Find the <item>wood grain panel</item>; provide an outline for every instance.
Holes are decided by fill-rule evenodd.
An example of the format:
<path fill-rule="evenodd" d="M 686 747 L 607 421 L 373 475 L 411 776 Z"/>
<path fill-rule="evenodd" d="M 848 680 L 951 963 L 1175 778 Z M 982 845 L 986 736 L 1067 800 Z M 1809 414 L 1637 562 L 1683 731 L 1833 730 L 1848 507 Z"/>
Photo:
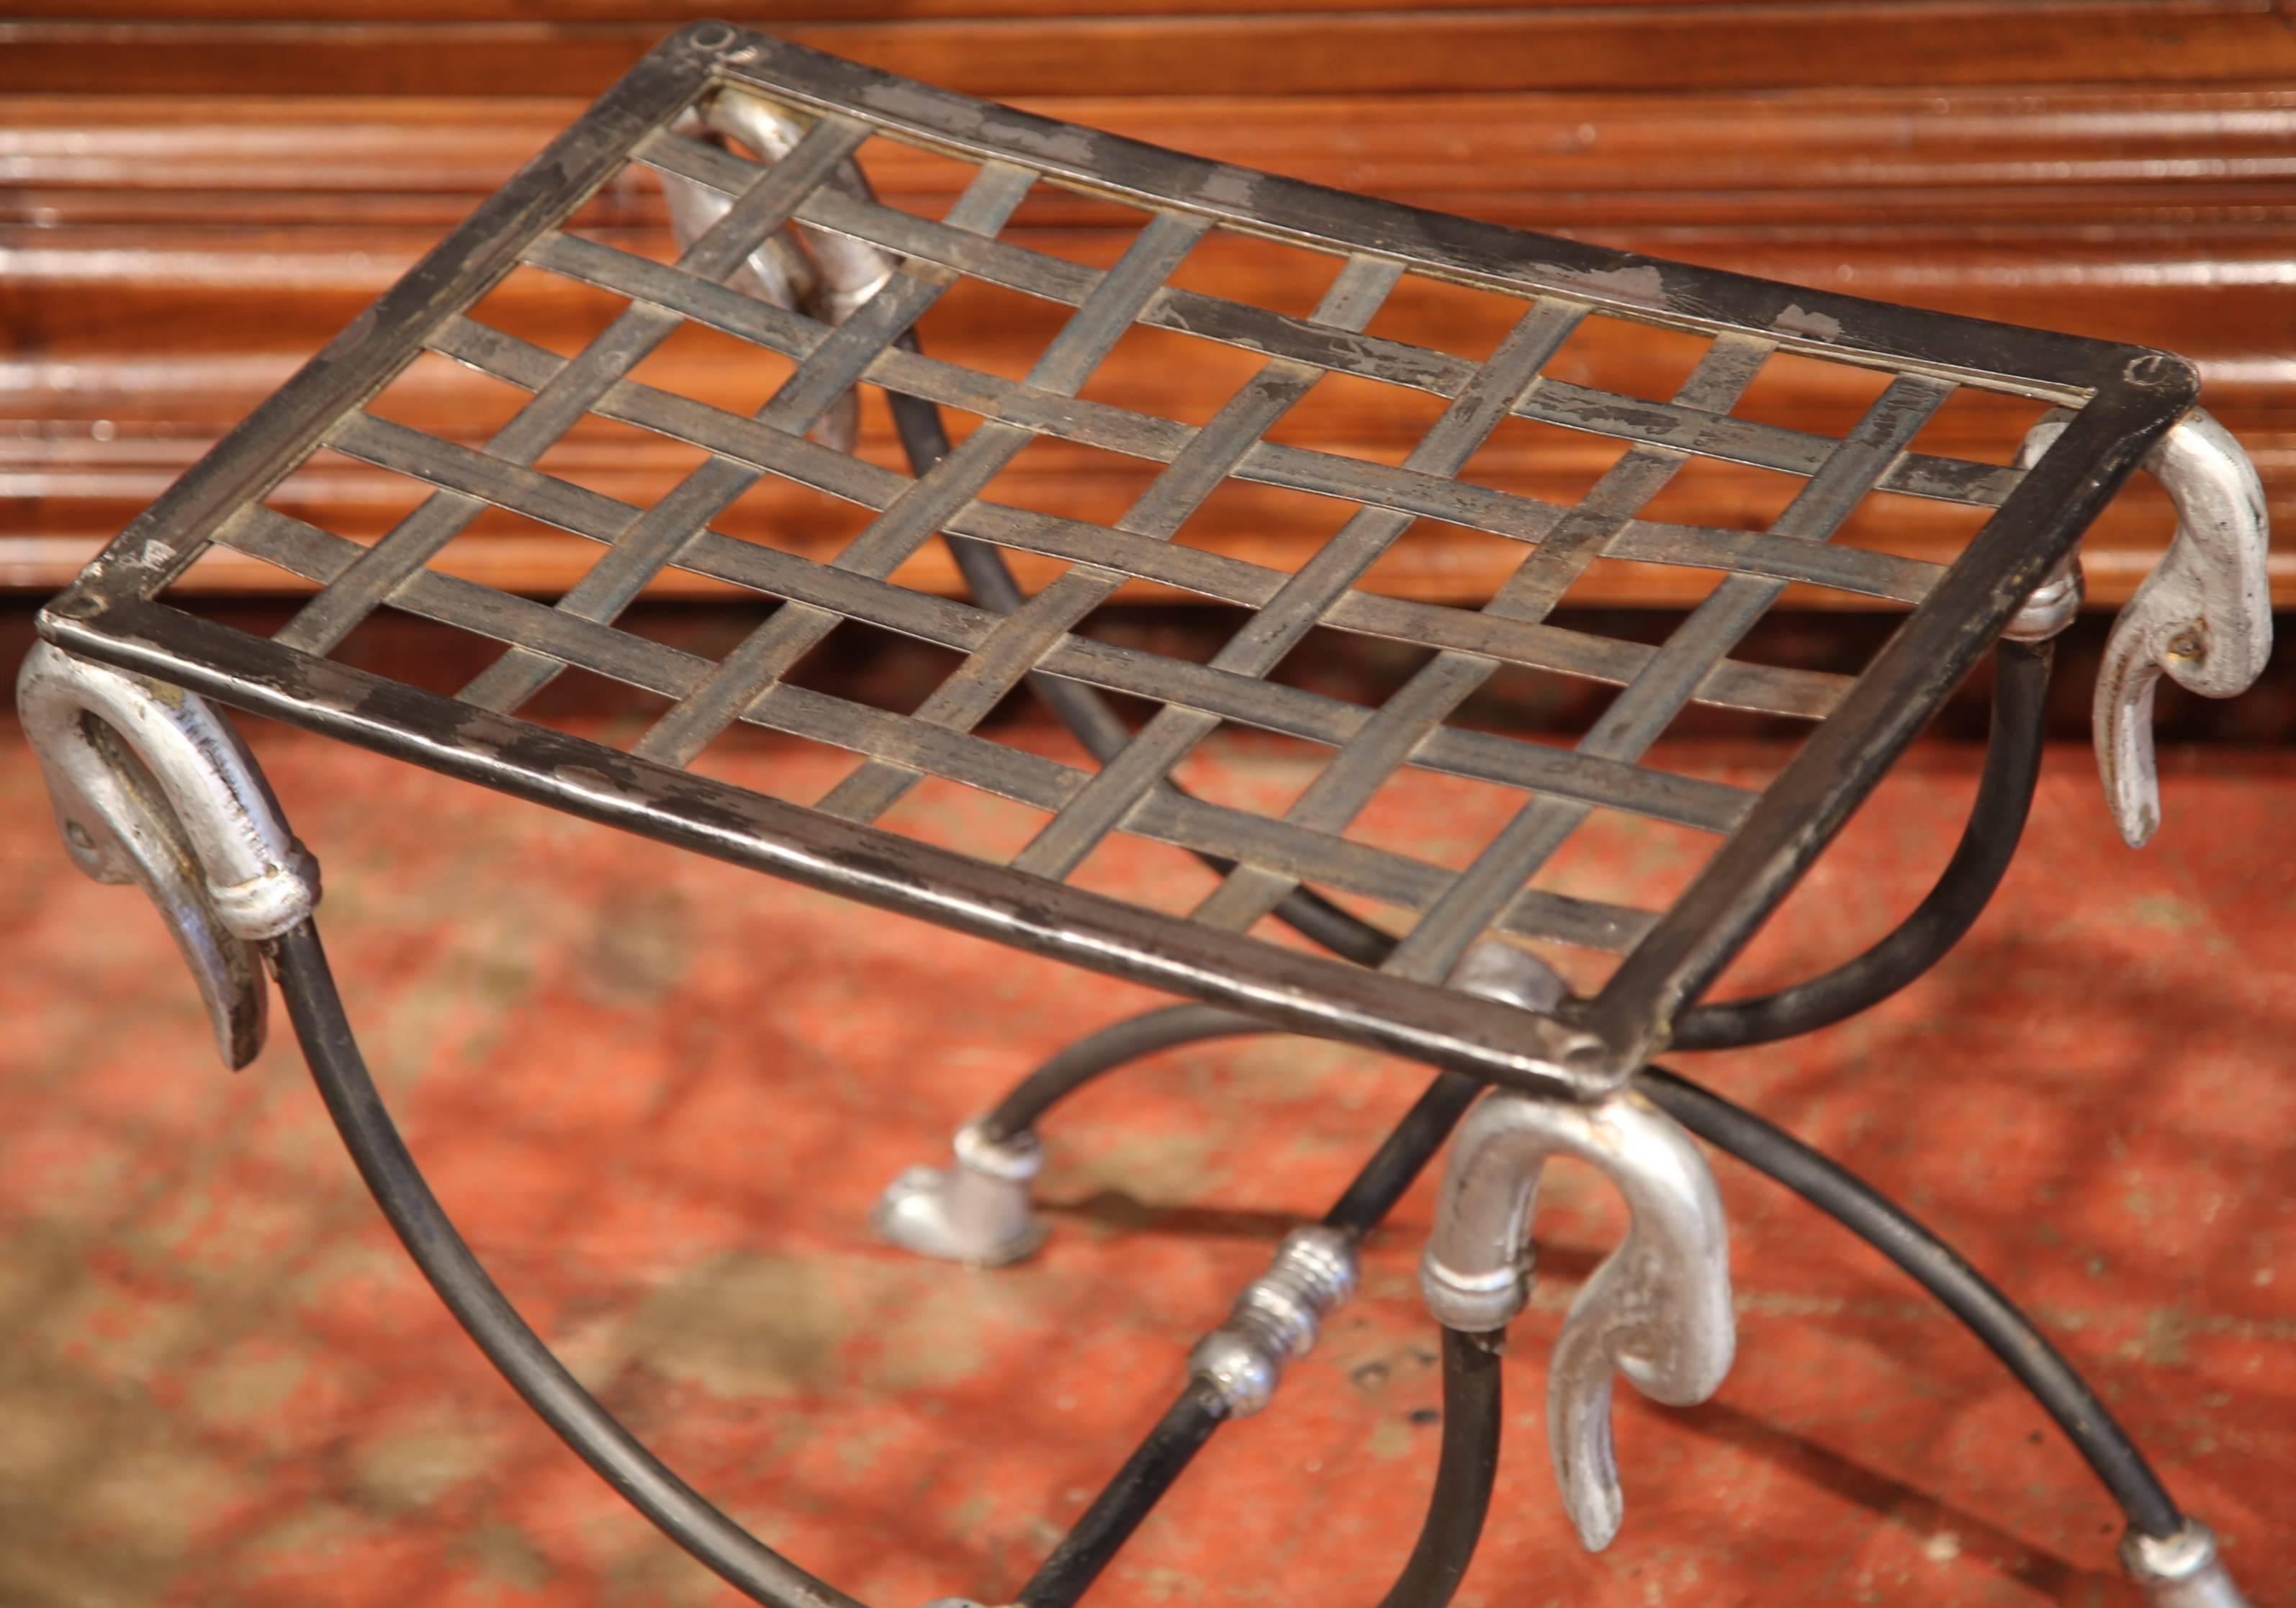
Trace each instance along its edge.
<path fill-rule="evenodd" d="M 1402 15 L 1365 0 L 1249 8 L 1194 0 L 1138 16 L 1122 0 L 817 0 L 783 32 L 1061 117 L 1341 187 L 1840 290 L 2171 347 L 2200 359 L 2211 406 L 2255 448 L 2284 529 L 2296 516 L 2296 29 L 2269 4 L 1456 4 Z M 660 0 L 54 0 L 1 24 L 0 247 L 0 585 L 50 589 L 587 102 L 631 56 L 685 15 Z M 1251 364 L 1170 336 L 1173 350 L 1095 381 L 1095 398 L 1195 420 L 1209 415 Z M 1112 518 L 1140 483 L 1139 467 L 1075 449 L 1028 453 L 996 493 L 1031 506 Z M 1285 425 L 1286 440 L 1395 461 L 1426 420 L 1414 404 L 1332 386 Z M 1209 509 L 1187 538 L 1259 561 L 1291 565 L 1329 527 L 1309 499 L 1241 493 Z M 1423 529 L 1373 579 L 1408 595 L 1460 600 L 1485 592 L 1515 554 L 1497 537 Z M 993 297 L 956 298 L 924 326 L 935 351 L 1006 373 L 1058 314 Z M 455 567 L 501 584 L 554 591 L 594 555 L 586 543 L 497 519 L 454 552 Z M 1185 267 L 1197 284 L 1304 308 L 1330 269 L 1312 258 L 1215 237 Z M 1617 449 L 1553 432 L 1486 453 L 1477 477 L 1535 497 L 1572 498 Z M 371 469 L 321 462 L 291 486 L 294 510 L 362 539 L 383 529 L 402 488 Z M 2093 601 L 2125 597 L 2166 540 L 2165 507 L 2132 490 L 2089 541 Z M 389 403 L 408 423 L 472 437 L 504 404 L 496 387 L 442 362 L 410 373 Z M 1663 396 L 1686 359 L 1664 341 L 1610 327 L 1564 354 L 1570 379 Z M 505 290 L 488 311 L 525 335 L 570 351 L 606 315 L 596 298 L 537 275 Z M 568 444 L 569 472 L 616 494 L 644 495 L 676 470 L 675 454 L 607 429 Z M 666 353 L 660 378 L 728 405 L 753 405 L 768 371 L 729 342 L 689 340 Z M 1033 196 L 1012 231 L 1024 244 L 1095 262 L 1121 249 L 1096 203 Z M 1674 492 L 1665 518 L 1759 526 L 1776 489 L 1759 472 L 1707 466 Z M 824 552 L 850 528 L 851 514 L 796 492 L 743 503 L 727 528 Z M 1382 316 L 1382 333 L 1472 352 L 1497 339 L 1495 306 L 1405 296 Z M 1967 511 L 1893 499 L 1850 538 L 1941 560 L 1969 531 Z M 1809 366 L 1765 396 L 1763 417 L 1823 430 L 1859 404 L 1855 380 Z M 1923 447 L 2003 461 L 2024 421 L 2015 409 L 1976 404 L 1942 416 Z M 937 213 L 955 196 L 952 168 L 873 147 L 872 177 L 893 203 Z M 659 242 L 660 196 L 644 179 L 610 189 L 588 223 L 628 244 Z M 1628 565 L 1596 572 L 1581 601 L 1676 603 L 1702 578 Z M 225 591 L 278 585 L 277 574 L 218 556 L 194 578 Z M 2295 550 L 2274 575 L 2281 600 L 2296 604 Z M 954 585 L 938 557 L 919 560 L 917 580 Z"/>
<path fill-rule="evenodd" d="M 2296 72 L 2296 34 L 2272 0 L 1930 0 L 1923 3 L 1431 7 L 1396 12 L 1244 10 L 1152 15 L 911 16 L 835 20 L 776 16 L 772 29 L 791 40 L 968 93 L 999 97 L 1074 93 L 1079 85 L 1123 94 L 1607 89 L 1636 92 L 1743 86 L 2182 82 L 2248 79 Z M 140 6 L 107 19 L 78 14 L 0 24 L 0 92 L 294 94 L 319 85 L 337 94 L 591 94 L 666 31 L 654 20 L 529 20 L 530 14 L 457 20 L 169 19 Z"/>
<path fill-rule="evenodd" d="M 2016 225 L 2285 221 L 2296 203 L 2296 86 L 2284 83 L 2138 91 L 1808 90 L 1624 99 L 1604 94 L 1032 98 L 1030 110 L 1324 184 L 1548 229 L 1593 216 L 1625 224 L 1898 224 L 1943 227 L 1989 218 Z M 15 99 L 0 126 L 0 218 L 45 212 L 52 221 L 279 220 L 275 194 L 373 197 L 356 216 L 430 227 L 452 222 L 582 109 L 580 100 L 161 97 L 39 96 Z M 954 197 L 950 170 L 887 147 L 873 151 L 872 179 L 889 198 L 913 207 Z"/>

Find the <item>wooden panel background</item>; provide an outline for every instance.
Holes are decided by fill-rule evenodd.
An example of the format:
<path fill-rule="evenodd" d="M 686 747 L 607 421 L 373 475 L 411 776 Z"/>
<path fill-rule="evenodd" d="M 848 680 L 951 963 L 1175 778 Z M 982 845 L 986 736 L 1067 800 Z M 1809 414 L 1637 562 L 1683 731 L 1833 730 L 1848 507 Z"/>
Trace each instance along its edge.
<path fill-rule="evenodd" d="M 800 8 L 722 7 L 725 15 L 893 69 L 1178 147 L 1384 196 L 1837 290 L 2171 347 L 2201 361 L 2210 404 L 2258 456 L 2281 527 L 2296 530 L 2296 11 L 2284 0 L 1784 0 L 1780 3 L 1447 4 L 1401 12 L 1366 0 L 1316 0 L 1316 8 L 1192 0 L 1141 13 L 1123 0 L 809 0 Z M 643 50 L 689 12 L 644 0 L 33 0 L 0 22 L 0 586 L 49 590 Z M 2125 598 L 2168 536 L 2158 496 L 2133 488 L 2090 539 L 2092 600 Z M 383 477 L 341 463 L 299 478 L 297 510 L 355 536 L 382 529 L 395 509 Z M 1105 460 L 1031 455 L 1021 501 L 1107 518 L 1134 486 Z M 1464 533 L 1455 547 L 1423 543 L 1379 584 L 1433 599 L 1479 593 L 1507 554 Z M 559 587 L 594 550 L 504 527 L 461 562 L 497 584 Z M 1207 511 L 1229 550 L 1289 563 L 1312 537 L 1288 506 L 1240 496 Z M 1337 398 L 1292 438 L 1393 458 L 1422 421 Z M 395 403 L 433 429 L 480 431 L 495 407 L 445 363 L 410 377 Z M 598 432 L 561 449 L 589 485 L 635 491 L 668 470 L 634 434 Z M 1490 469 L 1500 485 L 1572 496 L 1603 459 L 1545 439 Z M 1761 492 L 1723 471 L 1685 486 L 1666 515 L 1730 526 L 1759 522 Z M 1088 209 L 1034 203 L 1015 232 L 1071 253 L 1113 249 Z M 1166 373 L 1141 403 L 1201 418 L 1237 378 L 1217 365 Z M 1576 601 L 1674 604 L 1688 575 L 1621 566 Z M 1942 557 L 1969 528 L 1953 510 L 1911 504 L 1890 535 L 1901 549 Z M 813 509 L 761 507 L 740 515 L 797 546 L 830 543 L 846 527 Z M 1021 324 L 988 317 L 962 322 L 955 355 L 1009 371 Z M 1998 455 L 2010 417 L 1980 407 L 1954 415 L 1939 449 Z M 873 175 L 900 202 L 946 202 L 947 177 L 928 162 L 891 162 Z M 729 351 L 696 346 L 674 359 L 703 394 L 741 390 Z M 535 295 L 512 309 L 527 328 L 584 328 L 594 310 Z M 658 228 L 659 200 L 636 184 L 601 203 L 613 227 Z M 1274 258 L 1231 264 L 1286 306 L 1313 295 Z M 1822 425 L 1841 406 L 1816 380 L 1767 415 Z M 276 584 L 253 566 L 211 563 L 201 583 L 242 591 Z M 2296 543 L 2275 560 L 2277 599 L 2296 604 Z"/>

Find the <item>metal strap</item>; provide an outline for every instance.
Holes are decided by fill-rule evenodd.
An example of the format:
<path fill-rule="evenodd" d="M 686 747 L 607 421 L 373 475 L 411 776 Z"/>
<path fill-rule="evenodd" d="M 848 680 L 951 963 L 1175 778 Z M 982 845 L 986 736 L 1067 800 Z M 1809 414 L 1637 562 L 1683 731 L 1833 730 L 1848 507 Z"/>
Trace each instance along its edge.
<path fill-rule="evenodd" d="M 1206 713 L 1168 706 L 1161 710 L 1081 796 L 1013 859 L 1016 869 L 1064 878 L 1132 807 L 1218 723 Z M 1262 677 L 1308 633 L 1332 604 L 1411 523 L 1409 517 L 1382 509 L 1360 510 L 1256 613 L 1210 663 L 1215 669 Z M 1538 382 L 1540 368 L 1587 313 L 1575 304 L 1540 301 L 1531 308 L 1406 460 L 1407 468 L 1454 474 L 1489 435 L 1522 392 Z"/>
<path fill-rule="evenodd" d="M 1743 636 L 1784 589 L 1775 580 L 1734 575 L 1726 577 L 1675 632 L 1642 674 L 1616 698 L 1578 746 L 1581 753 L 1622 760 L 1639 757 L 1686 705 L 1696 684 Z M 1402 941 L 1386 969 L 1425 981 L 1442 976 L 1584 818 L 1585 805 L 1552 798 L 1533 800 L 1490 842 L 1446 896 Z M 1816 543 L 1828 540 L 1954 388 L 1948 382 L 1903 374 L 1894 380 L 1775 523 L 1772 532 Z"/>
<path fill-rule="evenodd" d="M 1753 812 L 1758 793 L 1641 764 L 1646 747 L 1690 701 L 1821 721 L 1844 699 L 1851 678 L 1734 661 L 1733 648 L 1789 584 L 1918 605 L 1947 573 L 1936 565 L 1826 542 L 1872 490 L 1992 506 L 2020 484 L 2020 471 L 1905 450 L 1948 386 L 1901 376 L 1843 442 L 1732 415 L 1774 340 L 1726 331 L 1669 401 L 1620 397 L 1544 372 L 1592 309 L 1570 297 L 1535 300 L 1483 363 L 1373 333 L 1372 322 L 1408 265 L 1373 247 L 1332 255 L 1334 278 L 1314 312 L 1296 317 L 1169 282 L 1212 221 L 1187 208 L 1151 208 L 1115 266 L 1101 271 L 996 238 L 1040 174 L 1020 161 L 984 160 L 944 219 L 914 218 L 838 181 L 873 125 L 831 112 L 769 167 L 658 127 L 633 158 L 733 199 L 726 215 L 671 265 L 558 229 L 538 230 L 519 253 L 525 265 L 626 298 L 627 308 L 578 355 L 566 359 L 456 312 L 424 326 L 424 346 L 529 392 L 517 415 L 480 446 L 451 441 L 351 408 L 323 437 L 332 451 L 422 484 L 426 501 L 369 549 L 255 505 L 226 522 L 218 539 L 321 584 L 281 641 L 323 654 L 386 604 L 502 643 L 506 650 L 461 691 L 462 703 L 507 714 L 570 666 L 622 681 L 668 701 L 634 753 L 683 767 L 737 722 L 843 748 L 861 762 L 814 807 L 854 822 L 873 822 L 928 776 L 1014 800 L 1048 817 L 1010 866 L 1062 880 L 1119 830 L 1235 863 L 1194 914 L 1205 925 L 1245 930 L 1303 883 L 1366 899 L 1415 918 L 1392 967 L 1435 981 L 1485 926 L 1627 952 L 1652 927 L 1653 913 L 1525 886 L 1592 809 L 1611 809 L 1726 837 Z M 1530 800 L 1464 871 L 1345 837 L 1374 795 L 1407 768 L 1505 787 Z M 1260 369 L 1201 427 L 1078 395 L 1136 325 L 1261 353 Z M 1159 706 L 1134 740 L 1096 773 L 974 735 L 1005 695 L 1032 674 L 1071 680 Z M 1027 376 L 1009 380 L 914 350 L 906 332 L 948 289 L 968 276 L 1073 310 Z M 887 253 L 897 267 L 871 299 L 834 326 L 724 283 L 764 238 L 791 223 Z M 439 571 L 445 547 L 488 506 L 594 541 L 603 555 L 554 605 L 510 597 Z M 1440 396 L 1444 412 L 1402 463 L 1381 463 L 1266 438 L 1330 374 Z M 912 714 L 895 714 L 788 684 L 783 677 L 847 621 L 946 647 L 963 662 Z M 1184 796 L 1170 785 L 1175 767 L 1224 722 L 1327 747 L 1325 769 L 1279 820 Z M 1682 566 L 1723 576 L 1705 605 L 1663 646 L 1620 640 L 1547 618 L 1595 559 Z M 1294 573 L 1176 542 L 1213 491 L 1232 479 L 1326 499 L 1341 515 L 1334 534 Z M 1521 562 L 1484 608 L 1451 608 L 1363 590 L 1365 572 L 1423 518 L 1520 543 Z M 959 445 L 915 478 L 806 437 L 824 410 L 864 380 L 973 418 Z M 1107 526 L 988 501 L 990 483 L 1038 439 L 1127 455 L 1154 471 L 1128 512 Z M 1497 427 L 1517 417 L 1626 442 L 1628 450 L 1578 506 L 1560 506 L 1459 478 Z M 1622 688 L 1588 739 L 1572 751 L 1449 724 L 1464 701 L 1507 665 Z M 715 664 L 618 629 L 612 623 L 652 578 L 672 567 L 777 601 L 772 613 Z M 674 489 L 642 506 L 584 487 L 536 466 L 574 425 L 594 414 L 708 454 Z M 793 365 L 771 399 L 747 417 L 632 378 L 635 366 L 686 323 L 730 334 Z M 1201 665 L 1078 634 L 1091 612 L 1138 580 L 1250 611 L 1211 661 Z M 1807 477 L 1794 504 L 1767 531 L 1726 530 L 1642 518 L 1643 508 L 1695 457 Z M 937 533 L 1061 561 L 1065 569 L 1010 615 L 914 590 L 891 577 Z M 1317 626 L 1434 649 L 1434 657 L 1376 710 L 1272 679 L 1283 658 Z M 710 521 L 767 476 L 866 510 L 866 528 L 825 561 L 721 535 Z"/>
<path fill-rule="evenodd" d="M 1356 741 L 1341 751 L 1286 812 L 1286 820 L 1332 833 L 1343 830 L 1387 780 L 1445 727 L 1443 722 L 1501 666 L 1498 660 L 1451 649 L 1438 655 L 1386 703 Z M 1495 616 L 1536 622 L 1547 614 L 1588 563 L 1607 551 L 1632 513 L 1657 494 L 1687 457 L 1677 449 L 1644 445 L 1632 449 L 1603 476 L 1575 510 L 1500 588 L 1484 611 Z M 1677 401 L 1706 409 L 1726 410 L 1751 381 L 1771 349 L 1764 343 L 1728 336 L 1715 343 L 1677 394 Z M 1197 918 L 1242 931 L 1268 913 L 1294 884 L 1266 868 L 1242 865 L 1195 910 Z"/>
<path fill-rule="evenodd" d="M 1354 335 L 1341 340 L 1317 322 L 1191 290 L 1168 288 L 1141 311 L 1141 322 L 1307 363 L 1316 368 L 1453 397 L 1469 382 L 1476 365 L 1461 356 L 1380 337 Z M 1834 443 L 1823 436 L 1551 380 L 1517 404 L 1522 417 L 1598 435 L 1676 446 L 1724 460 L 1806 477 L 1821 468 Z M 1042 299 L 1079 305 L 1091 288 L 1093 271 L 1012 242 L 958 234 L 941 225 L 849 194 L 825 190 L 808 198 L 797 215 L 805 221 Z M 1948 501 L 1997 507 L 2022 478 L 2016 469 L 1911 453 L 1887 473 L 1881 489 Z M 731 194 L 744 187 L 754 167 L 728 152 L 666 132 L 638 150 L 636 159 Z"/>
<path fill-rule="evenodd" d="M 468 494 L 433 496 L 408 515 L 339 584 L 308 602 L 276 639 L 285 645 L 323 654 L 337 645 L 382 601 L 393 586 L 417 569 L 461 533 L 485 504 Z M 488 444 L 488 452 L 511 464 L 531 464 L 582 417 L 606 388 L 629 371 L 678 327 L 681 320 L 660 308 L 635 303 L 535 395 Z M 735 204 L 680 260 L 679 268 L 695 275 L 716 276 L 732 272 L 763 238 L 785 223 L 800 200 L 857 149 L 867 134 L 865 125 L 824 118 L 782 164 L 753 169 Z"/>

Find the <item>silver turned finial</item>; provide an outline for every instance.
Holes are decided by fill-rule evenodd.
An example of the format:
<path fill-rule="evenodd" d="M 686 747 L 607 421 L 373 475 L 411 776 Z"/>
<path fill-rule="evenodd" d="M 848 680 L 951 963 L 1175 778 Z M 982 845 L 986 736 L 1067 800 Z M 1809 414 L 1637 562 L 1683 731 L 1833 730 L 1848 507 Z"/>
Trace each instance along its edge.
<path fill-rule="evenodd" d="M 922 1255 L 980 1266 L 1000 1266 L 1023 1259 L 1041 1245 L 1046 1228 L 1032 1210 L 1030 1183 L 1041 1166 L 1041 1147 L 1034 1133 L 1024 1131 L 1003 1139 L 989 1139 L 977 1123 L 968 1123 L 954 1136 L 952 1165 L 943 1168 L 919 1165 L 904 1171 L 885 1190 L 872 1217 L 877 1232 L 894 1245 Z"/>
<path fill-rule="evenodd" d="M 1352 1237 L 1339 1229 L 1315 1225 L 1292 1230 L 1282 1243 L 1267 1271 L 1250 1283 L 1235 1301 L 1227 1321 L 1198 1342 L 1189 1355 L 1189 1371 L 1218 1385 L 1228 1416 L 1240 1418 L 1259 1412 L 1269 1403 L 1284 1366 L 1311 1351 L 1324 1321 L 1356 1292 L 1358 1269 Z"/>
<path fill-rule="evenodd" d="M 2085 597 L 2085 580 L 2077 551 L 2059 560 L 2004 628 L 2001 635 L 2012 641 L 2033 644 L 2052 641 L 2070 626 L 2079 613 Z"/>

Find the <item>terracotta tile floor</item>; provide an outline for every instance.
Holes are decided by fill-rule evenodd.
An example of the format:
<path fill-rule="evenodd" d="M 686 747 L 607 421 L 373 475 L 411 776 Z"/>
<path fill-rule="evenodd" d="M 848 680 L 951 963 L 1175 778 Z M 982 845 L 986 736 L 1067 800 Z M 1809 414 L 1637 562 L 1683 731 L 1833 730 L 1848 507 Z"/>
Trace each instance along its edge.
<path fill-rule="evenodd" d="M 1175 1389 L 1180 1356 L 1298 1216 L 1319 1212 L 1422 1079 L 1357 1051 L 1274 1039 L 1172 1055 L 1086 1092 L 1047 1123 L 1053 1242 L 1033 1264 L 988 1274 L 916 1262 L 872 1243 L 864 1222 L 876 1189 L 1044 1052 L 1152 999 L 266 727 L 255 734 L 291 816 L 326 863 L 325 927 L 378 1076 L 440 1193 L 512 1296 L 616 1411 L 701 1487 L 808 1565 L 886 1608 L 954 1591 L 1002 1602 Z M 733 1598 L 619 1504 L 529 1416 L 436 1307 L 363 1196 L 289 1043 L 234 1079 L 215 1066 L 187 979 L 138 897 L 78 880 L 56 845 L 20 740 L 0 748 L 0 897 L 9 943 L 0 996 L 0 1601 L 11 1604 L 688 1604 Z M 2112 841 L 2084 754 L 2054 752 L 2022 857 L 1997 905 L 1946 966 L 1882 1009 L 1799 1045 L 1699 1061 L 1694 1070 L 1895 1191 L 2031 1307 L 2138 1433 L 2183 1500 L 2218 1527 L 2258 1604 L 2296 1604 L 2296 883 L 2291 755 L 2172 755 L 2166 829 L 2144 855 Z M 2113 1512 L 1993 1360 L 1863 1246 L 1725 1160 L 1742 1327 L 1739 1365 L 1716 1402 L 1688 1413 L 1620 1402 L 1628 1524 L 1610 1554 L 1581 1555 L 1555 1506 L 1538 1423 L 1543 1359 L 1569 1296 L 1620 1228 L 1607 1190 L 1560 1169 L 1541 1220 L 1544 1282 L 1511 1358 L 1502 1493 L 1463 1604 L 2121 1604 Z M 1438 1379 L 1412 1276 L 1431 1194 L 1424 1181 L 1368 1252 L 1367 1288 L 1262 1417 L 1226 1431 L 1127 1550 L 1094 1601 L 1139 1604 L 1370 1604 L 1404 1556 L 1431 1477 Z M 1748 988 L 1787 980 L 1849 952 L 1911 904 L 1956 833 L 1974 755 L 1919 749 L 1736 975 Z M 1647 888 L 1676 874 L 1668 845 L 1622 836 L 1603 868 Z M 1236 788 L 1296 786 L 1288 759 L 1235 749 L 1215 765 Z M 1416 818 L 1437 835 L 1481 825 L 1475 801 L 1436 799 Z M 758 743 L 723 763 L 749 778 L 815 763 Z M 1663 763 L 1728 774 L 1759 752 L 1674 749 Z"/>

